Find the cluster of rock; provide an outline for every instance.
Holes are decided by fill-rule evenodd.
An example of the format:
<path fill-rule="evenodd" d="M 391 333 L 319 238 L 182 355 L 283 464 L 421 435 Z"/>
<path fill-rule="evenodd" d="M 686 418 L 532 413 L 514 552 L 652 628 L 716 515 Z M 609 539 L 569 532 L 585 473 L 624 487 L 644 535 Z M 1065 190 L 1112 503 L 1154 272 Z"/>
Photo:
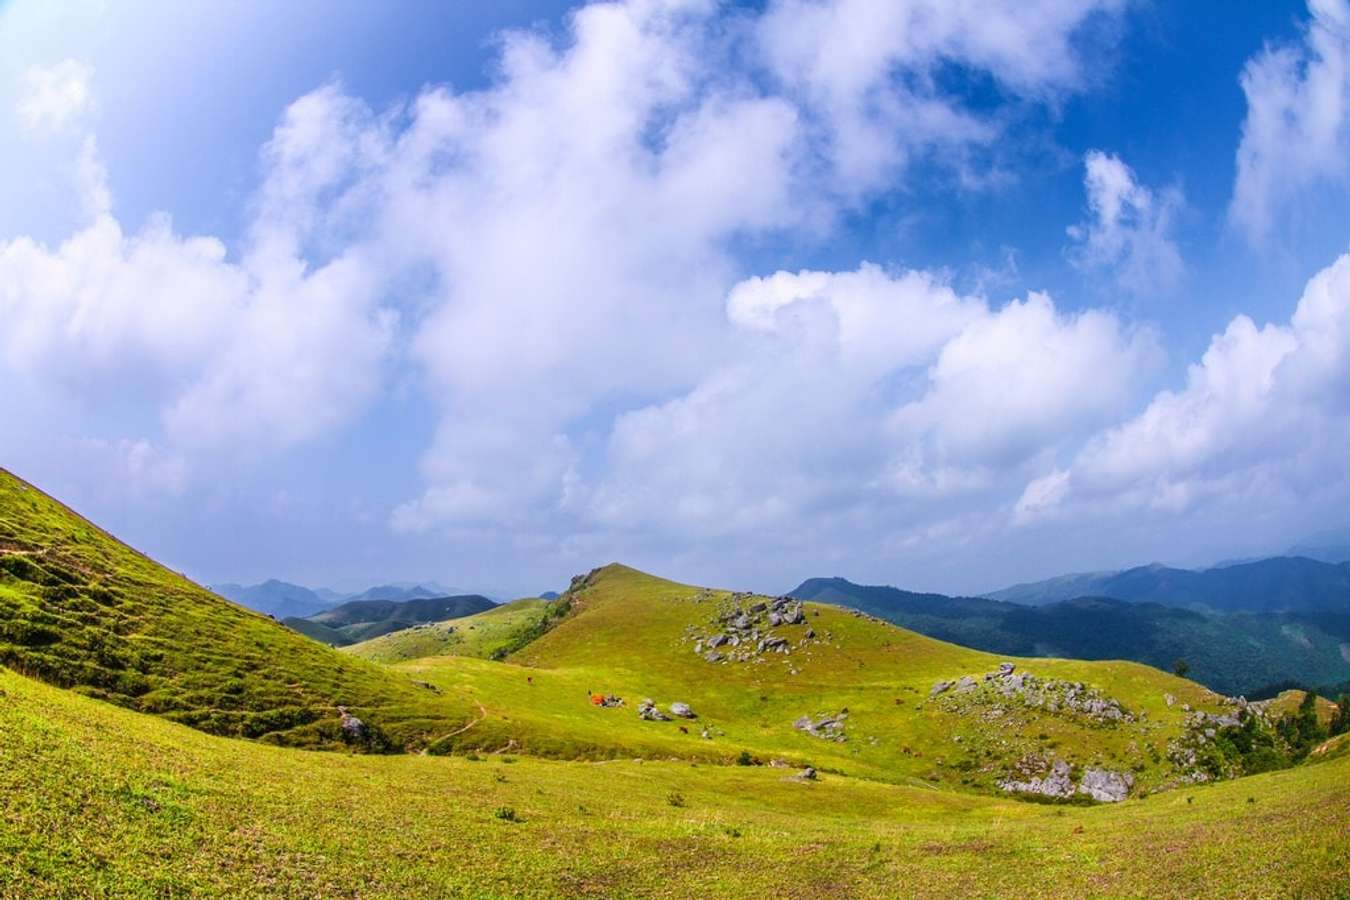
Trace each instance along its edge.
<path fill-rule="evenodd" d="M 1021 758 L 1015 768 L 1019 778 L 1009 778 L 998 782 L 998 786 L 1004 791 L 1065 799 L 1078 795 L 1084 795 L 1100 802 L 1118 802 L 1127 798 L 1134 783 L 1134 776 L 1128 772 L 1117 772 L 1101 768 L 1087 768 L 1076 783 L 1072 767 L 1063 759 L 1051 759 L 1039 753 L 1029 753 Z"/>
<path fill-rule="evenodd" d="M 712 633 L 694 636 L 693 652 L 711 663 L 747 661 L 768 653 L 791 654 L 792 643 L 789 637 L 771 631 L 782 626 L 797 626 L 807 623 L 802 602 L 785 595 L 768 599 L 745 593 L 734 593 L 724 604 L 712 624 Z M 814 629 L 808 628 L 802 637 L 805 642 L 816 638 Z"/>
<path fill-rule="evenodd" d="M 981 676 L 967 675 L 955 680 L 936 682 L 928 697 L 938 700 L 946 709 L 959 709 L 966 701 L 993 702 L 1016 701 L 1027 707 L 1056 713 L 1080 716 L 1099 724 L 1134 721 L 1134 717 L 1122 707 L 1118 701 L 1083 683 L 1039 678 L 1031 673 L 1017 672 L 1014 663 L 1005 662 L 1000 664 L 997 671 L 985 673 Z"/>
<path fill-rule="evenodd" d="M 1212 774 L 1200 767 L 1198 756 L 1200 750 L 1219 736 L 1219 729 L 1242 726 L 1244 715 L 1266 716 L 1266 705 L 1262 703 L 1249 703 L 1242 697 L 1225 699 L 1231 710 L 1219 713 L 1212 713 L 1200 710 L 1191 710 L 1187 705 L 1183 734 L 1168 742 L 1167 757 L 1181 773 L 1177 783 L 1186 784 L 1202 783 L 1211 780 Z M 1234 770 L 1224 773 L 1223 777 L 1239 776 L 1239 771 Z"/>
<path fill-rule="evenodd" d="M 815 737 L 840 743 L 847 740 L 844 730 L 844 723 L 848 716 L 847 709 L 835 714 L 826 714 L 814 719 L 809 715 L 803 715 L 793 723 L 793 728 Z"/>
<path fill-rule="evenodd" d="M 565 593 L 574 593 L 583 590 L 591 585 L 596 575 L 600 572 L 600 567 L 592 569 L 586 573 L 573 576 Z"/>
<path fill-rule="evenodd" d="M 670 721 L 672 716 L 688 719 L 698 718 L 689 705 L 682 702 L 674 702 L 669 705 L 669 714 L 661 711 L 651 699 L 644 699 L 638 706 L 638 718 L 649 721 Z"/>

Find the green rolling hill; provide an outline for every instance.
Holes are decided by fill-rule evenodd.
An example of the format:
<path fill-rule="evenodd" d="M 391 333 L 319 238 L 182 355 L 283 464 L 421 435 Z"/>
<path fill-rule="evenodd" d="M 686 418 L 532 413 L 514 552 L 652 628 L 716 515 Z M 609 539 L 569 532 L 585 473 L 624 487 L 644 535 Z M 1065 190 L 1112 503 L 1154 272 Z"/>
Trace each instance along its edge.
<path fill-rule="evenodd" d="M 523 644 L 545 619 L 549 609 L 548 601 L 537 598 L 523 598 L 471 615 L 447 621 L 429 622 L 342 647 L 345 653 L 378 662 L 391 663 L 436 656 L 457 656 L 487 659 L 501 655 L 518 644 Z"/>
<path fill-rule="evenodd" d="M 993 655 L 933 639 L 839 606 L 682 585 L 614 564 L 578 577 L 557 601 L 524 600 L 437 625 L 414 627 L 336 652 L 206 591 L 139 554 L 8 473 L 0 477 L 0 662 L 0 896 L 175 895 L 547 896 L 601 894 L 820 895 L 1005 894 L 1318 892 L 1349 864 L 1345 739 L 1317 745 L 1310 736 L 1332 715 L 1326 702 L 1302 710 L 1298 694 L 1246 708 L 1204 687 L 1142 664 Z M 361 719 L 362 739 L 352 739 L 339 706 Z M 390 751 L 388 755 L 302 752 L 302 748 Z"/>
<path fill-rule="evenodd" d="M 285 618 L 283 624 L 312 638 L 333 646 L 344 646 L 375 638 L 425 623 L 439 622 L 476 614 L 493 608 L 497 605 L 483 595 L 458 595 L 442 597 L 423 597 L 401 600 L 374 599 L 354 600 L 304 618 Z"/>

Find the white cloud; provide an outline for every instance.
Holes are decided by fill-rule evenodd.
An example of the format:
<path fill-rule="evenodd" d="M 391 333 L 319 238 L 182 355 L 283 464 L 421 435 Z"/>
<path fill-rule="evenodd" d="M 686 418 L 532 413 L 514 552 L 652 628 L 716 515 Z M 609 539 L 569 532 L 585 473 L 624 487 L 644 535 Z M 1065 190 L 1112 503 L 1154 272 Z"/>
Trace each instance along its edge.
<path fill-rule="evenodd" d="M 1346 487 L 1340 457 L 1350 432 L 1350 255 L 1345 255 L 1310 280 L 1288 325 L 1258 326 L 1244 315 L 1234 319 L 1222 334 L 1216 335 L 1201 360 L 1190 367 L 1184 389 L 1161 391 L 1140 414 L 1092 439 L 1074 459 L 1065 484 L 1063 473 L 1052 473 L 1053 492 L 1034 481 L 1022 498 L 1029 512 L 1046 512 L 1060 505 L 1098 514 L 1144 510 L 1175 514 L 1220 507 L 1258 517 L 1274 506 L 1285 508 L 1333 499 Z"/>
<path fill-rule="evenodd" d="M 1083 269 L 1104 271 L 1112 275 L 1121 288 L 1133 295 L 1175 289 L 1183 274 L 1184 266 L 1180 253 L 1171 234 L 1174 216 L 1182 204 L 1181 192 L 1173 187 L 1157 194 L 1138 182 L 1133 171 L 1116 156 L 1095 150 L 1085 155 L 1085 182 L 1090 220 L 1066 230 L 1075 243 L 1070 256 Z"/>
<path fill-rule="evenodd" d="M 800 99 L 804 109 L 824 126 L 813 135 L 812 147 L 827 163 L 838 190 L 851 198 L 892 177 L 910 157 L 936 145 L 959 158 L 965 150 L 988 145 L 1000 135 L 996 123 L 944 97 L 935 77 L 943 63 L 954 63 L 988 75 L 1011 96 L 1052 102 L 1063 93 L 1081 88 L 1086 79 L 1078 44 L 1086 24 L 1124 8 L 1125 1 L 1067 2 L 1063 0 L 1035 0 L 1007 8 L 966 0 L 916 0 L 900 3 L 884 0 L 786 0 L 772 4 L 758 27 L 761 48 L 772 73 Z"/>
<path fill-rule="evenodd" d="M 846 205 L 866 193 L 892 188 L 914 154 L 938 147 L 951 151 L 992 141 L 1001 124 L 938 88 L 935 73 L 950 64 L 990 73 L 1010 96 L 1044 102 L 1082 85 L 1075 39 L 1085 22 L 1120 5 L 1038 2 L 1019 16 L 983 15 L 964 4 L 916 3 L 894 22 L 894 4 L 780 3 L 764 14 L 722 18 L 715 3 L 635 2 L 584 7 L 573 15 L 567 42 L 555 45 L 530 32 L 506 36 L 500 81 L 485 91 L 464 93 L 432 88 L 411 105 L 387 156 L 352 193 L 371 201 L 387 260 L 435 274 L 419 310 L 413 349 L 444 409 L 444 423 L 424 462 L 428 494 L 399 511 L 400 527 L 429 526 L 439 509 L 447 522 L 494 497 L 499 509 L 559 511 L 578 502 L 576 465 L 537 466 L 538 448 L 566 440 L 578 421 L 688 392 L 735 349 L 741 337 L 730 330 L 720 305 L 737 276 L 736 241 L 825 230 Z M 845 311 L 842 328 L 858 332 L 855 353 L 883 360 L 897 349 L 867 345 L 869 332 L 921 343 L 945 325 L 914 318 L 903 336 Z M 813 48 L 851 46 L 862 37 L 867 43 L 840 55 Z"/>
<path fill-rule="evenodd" d="M 1310 19 L 1300 46 L 1268 46 L 1245 65 L 1240 81 L 1249 106 L 1237 155 L 1237 175 L 1230 210 L 1230 217 L 1254 243 L 1264 238 L 1282 207 L 1317 184 L 1345 185 L 1350 176 L 1350 4 L 1345 0 L 1308 0 Z"/>
<path fill-rule="evenodd" d="M 93 103 L 90 84 L 93 74 L 92 68 L 79 60 L 68 59 L 49 67 L 32 67 L 23 74 L 22 92 L 16 111 L 20 124 L 29 131 L 58 131 L 79 121 L 91 108 Z"/>
<path fill-rule="evenodd" d="M 980 298 L 958 296 L 944 280 L 923 272 L 888 273 L 866 264 L 853 273 L 782 273 L 737 284 L 728 298 L 728 317 L 740 330 L 734 354 L 685 395 L 623 415 L 616 424 L 592 511 L 605 525 L 698 535 L 740 533 L 815 517 L 847 518 L 865 509 L 870 521 L 929 525 L 947 514 L 940 504 L 1009 502 L 1021 485 L 1017 474 L 1058 447 L 1073 443 L 1122 412 L 1156 355 L 1151 333 L 1127 330 L 1108 313 L 1061 314 L 1043 294 L 992 309 Z"/>
<path fill-rule="evenodd" d="M 269 174 L 261 193 L 268 198 L 284 194 L 285 203 L 262 203 L 251 227 L 254 237 L 240 261 L 230 261 L 225 243 L 211 236 L 178 236 L 166 215 L 155 216 L 140 233 L 127 234 L 113 214 L 104 171 L 92 133 L 84 137 L 75 163 L 91 222 L 54 249 L 26 237 L 0 242 L 0 368 L 14 385 L 35 384 L 63 390 L 68 403 L 115 402 L 158 417 L 167 439 L 178 449 L 270 451 L 308 440 L 346 422 L 374 396 L 396 318 L 377 303 L 383 286 L 359 248 L 350 246 L 315 268 L 296 253 L 314 228 L 332 170 L 296 186 L 285 163 L 305 146 L 293 124 L 307 113 L 303 105 L 288 112 L 265 154 Z M 90 438 L 114 446 L 140 437 Z M 321 92 L 306 103 L 325 102 Z"/>
<path fill-rule="evenodd" d="M 292 103 L 261 155 L 263 173 L 240 244 L 178 234 L 164 216 L 135 231 L 118 222 L 91 131 L 79 164 L 90 223 L 54 248 L 20 236 L 0 247 L 0 367 L 82 404 L 134 396 L 141 428 L 105 441 L 147 441 L 167 458 L 197 460 L 220 449 L 279 450 L 327 435 L 351 421 L 378 396 L 387 364 L 424 391 L 440 421 L 422 462 L 424 489 L 395 510 L 389 524 L 405 532 L 474 527 L 523 539 L 678 531 L 698 539 L 819 516 L 849 535 L 873 521 L 894 547 L 909 533 L 958 534 L 991 503 L 1008 505 L 1043 462 L 1122 412 L 1156 353 L 1151 335 L 1102 312 L 1066 313 L 1040 293 L 1001 306 L 955 291 L 944 275 L 920 271 L 796 272 L 746 279 L 742 251 L 783 238 L 812 242 L 860 203 L 903 192 L 913 171 L 978 181 L 1005 130 L 1006 117 L 943 88 L 954 68 L 991 83 L 1009 104 L 1053 105 L 1090 82 L 1079 50 L 1090 25 L 1123 4 L 1035 0 L 1008 14 L 974 2 L 783 2 L 728 17 L 717 3 L 636 0 L 577 9 L 558 41 L 534 31 L 503 35 L 500 66 L 482 91 L 429 87 L 409 103 L 375 111 L 333 82 Z"/>

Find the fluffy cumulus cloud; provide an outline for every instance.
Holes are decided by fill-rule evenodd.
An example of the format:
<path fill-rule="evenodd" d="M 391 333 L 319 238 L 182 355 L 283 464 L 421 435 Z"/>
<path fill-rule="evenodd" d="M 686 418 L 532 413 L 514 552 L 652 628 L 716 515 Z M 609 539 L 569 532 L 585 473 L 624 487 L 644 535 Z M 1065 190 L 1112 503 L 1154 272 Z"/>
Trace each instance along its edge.
<path fill-rule="evenodd" d="M 1237 177 L 1230 209 L 1231 218 L 1254 242 L 1264 238 L 1280 209 L 1318 184 L 1345 186 L 1350 178 L 1350 3 L 1345 0 L 1308 0 L 1309 21 L 1301 44 L 1268 46 L 1246 65 L 1240 81 L 1249 106 L 1237 155 Z"/>
<path fill-rule="evenodd" d="M 889 272 L 866 264 L 855 272 L 784 272 L 739 283 L 729 294 L 726 315 L 735 328 L 735 354 L 682 396 L 622 415 L 610 438 L 607 472 L 591 500 L 595 516 L 610 525 L 696 535 L 745 533 L 786 522 L 845 520 L 858 515 L 883 534 L 943 515 L 942 509 L 977 502 L 986 508 L 1011 502 L 1020 486 L 1016 474 L 1122 412 L 1157 355 L 1151 334 L 1127 328 L 1106 313 L 1063 314 L 1042 294 L 994 308 L 982 298 L 958 294 L 945 280 L 926 272 Z M 1101 388 L 1082 392 L 1076 387 L 1090 381 Z"/>
<path fill-rule="evenodd" d="M 284 448 L 328 431 L 350 418 L 378 389 L 381 361 L 391 341 L 395 314 L 379 306 L 381 283 L 357 246 L 347 246 L 315 265 L 299 251 L 319 231 L 323 194 L 337 174 L 310 163 L 317 152 L 331 152 L 328 137 L 306 133 L 304 118 L 324 95 L 298 103 L 283 119 L 264 154 L 268 170 L 249 238 L 236 259 L 217 237 L 177 235 L 167 214 L 155 216 L 139 231 L 129 234 L 111 212 L 111 199 L 92 133 L 84 135 L 76 163 L 88 222 L 56 247 L 21 236 L 0 243 L 0 368 L 11 391 L 42 391 L 46 402 L 88 411 L 136 400 L 145 407 L 126 416 L 147 433 L 88 436 L 87 448 L 112 448 L 113 470 L 177 490 L 188 472 L 179 461 L 165 467 L 151 463 L 158 454 Z M 294 178 L 297 158 L 307 177 Z M 56 100 L 41 105 L 51 116 Z"/>
<path fill-rule="evenodd" d="M 1083 269 L 1108 273 L 1123 290 L 1136 295 L 1174 289 L 1183 275 L 1184 265 L 1172 233 L 1175 216 L 1182 203 L 1180 191 L 1173 187 L 1157 193 L 1139 183 L 1132 169 L 1116 156 L 1095 150 L 1085 155 L 1085 186 L 1089 216 L 1085 222 L 1070 227 L 1067 232 L 1074 243 L 1070 258 Z"/>
<path fill-rule="evenodd" d="M 1149 512 L 1171 514 L 1210 510 L 1258 517 L 1272 507 L 1313 509 L 1319 504 L 1344 502 L 1347 484 L 1340 458 L 1350 430 L 1350 255 L 1345 255 L 1310 280 L 1288 324 L 1259 326 L 1246 316 L 1236 317 L 1221 334 L 1216 335 L 1200 361 L 1190 367 L 1184 388 L 1160 392 L 1141 413 L 1091 439 L 1066 469 L 1056 469 L 1031 482 L 1020 499 L 1017 512 L 1024 521 L 1062 515 Z"/>
<path fill-rule="evenodd" d="M 729 539 L 888 551 L 1070 516 L 1094 505 L 1181 509 L 1238 483 L 1308 472 L 1292 434 L 1305 427 L 1338 434 L 1344 411 L 1347 263 L 1315 278 L 1289 325 L 1259 327 L 1241 318 L 1216 340 L 1183 389 L 1147 398 L 1161 355 L 1154 331 L 1106 310 L 1078 309 L 1036 291 L 1014 298 L 964 291 L 948 273 L 872 265 L 756 275 L 746 264 L 760 247 L 808 245 L 875 200 L 900 203 L 914 173 L 968 187 L 994 168 L 1012 107 L 1047 108 L 1089 85 L 1082 56 L 1122 3 L 1034 0 L 1008 14 L 968 1 L 783 0 L 734 14 L 710 0 L 631 0 L 576 9 L 559 36 L 532 30 L 503 34 L 493 77 L 478 91 L 432 85 L 406 102 L 375 110 L 333 82 L 291 103 L 259 157 L 262 176 L 238 240 L 180 234 L 166 214 L 134 228 L 119 221 L 87 113 L 94 89 L 78 64 L 34 81 L 24 118 L 35 141 L 60 129 L 74 136 L 83 225 L 53 246 L 19 235 L 0 244 L 0 370 L 11 389 L 0 408 L 65 410 L 56 444 L 149 492 L 180 493 L 222 453 L 277 454 L 321 439 L 356 421 L 396 383 L 432 409 L 418 487 L 391 504 L 386 522 L 414 543 L 427 533 L 606 553 L 648 539 L 671 554 Z M 1088 217 L 1074 232 L 1074 258 L 1140 292 L 1173 283 L 1183 270 L 1170 229 L 1180 195 L 1145 187 L 1119 158 L 1095 152 L 1086 157 Z M 1333 55 L 1329 38 L 1312 37 L 1317 50 L 1289 71 L 1308 84 Z M 1336 21 L 1344 6 L 1317 0 L 1318 29 Z"/>
<path fill-rule="evenodd" d="M 445 407 L 444 422 L 424 464 L 429 491 L 398 510 L 396 524 L 409 528 L 512 509 L 573 515 L 590 507 L 584 475 L 578 473 L 573 425 L 600 412 L 697 393 L 719 378 L 751 377 L 724 372 L 720 362 L 742 351 L 739 315 L 769 315 L 735 308 L 729 324 L 721 304 L 737 273 L 736 242 L 786 233 L 819 233 L 856 200 L 892 186 L 915 156 L 941 147 L 960 163 L 962 149 L 982 147 L 999 135 L 999 122 L 940 89 L 937 73 L 959 65 L 989 76 L 1011 97 L 1037 103 L 1081 87 L 1074 39 L 1085 24 L 1118 4 L 1039 3 L 1016 20 L 982 20 L 962 4 L 783 3 L 758 16 L 724 17 L 709 3 L 635 2 L 585 7 L 572 17 L 570 40 L 560 47 L 530 32 L 506 39 L 500 83 L 487 91 L 460 94 L 434 89 L 416 101 L 379 180 L 381 231 L 403 259 L 423 261 L 436 275 L 413 345 Z M 541 447 L 557 452 L 547 466 L 538 461 Z M 873 346 L 864 352 L 883 357 L 897 349 Z M 913 318 L 911 330 L 942 329 Z"/>

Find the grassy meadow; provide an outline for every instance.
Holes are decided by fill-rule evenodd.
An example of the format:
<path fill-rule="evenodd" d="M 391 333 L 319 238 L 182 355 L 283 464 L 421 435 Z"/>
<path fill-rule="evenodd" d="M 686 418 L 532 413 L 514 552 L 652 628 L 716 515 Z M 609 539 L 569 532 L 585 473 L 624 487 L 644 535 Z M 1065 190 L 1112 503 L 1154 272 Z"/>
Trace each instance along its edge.
<path fill-rule="evenodd" d="M 403 631 L 336 652 L 214 595 L 140 555 L 30 486 L 0 472 L 0 898 L 133 896 L 429 897 L 610 896 L 1342 896 L 1350 859 L 1350 743 L 1329 740 L 1295 768 L 1211 784 L 1184 784 L 1170 750 L 1197 715 L 1232 709 L 1221 696 L 1186 680 L 1136 663 L 1006 658 L 943 643 L 832 605 L 805 603 L 798 621 L 773 626 L 782 649 L 709 658 L 708 643 L 734 613 L 772 600 L 667 581 L 617 564 L 589 572 L 558 601 L 524 600 L 459 620 Z M 1115 804 L 1032 802 L 1007 795 L 998 784 L 1031 756 L 1130 774 L 1132 798 Z M 1118 703 L 1123 716 L 1103 721 L 1074 710 L 1026 705 L 983 676 L 1005 664 Z M 360 717 L 369 733 L 360 741 L 343 735 L 340 705 Z M 813 734 L 798 722 L 834 716 L 840 730 Z M 966 677 L 982 687 L 933 693 L 933 685 Z M 662 722 L 638 717 L 644 699 L 672 715 Z M 622 697 L 618 707 L 595 706 L 595 694 Z M 1289 694 L 1275 705 L 1296 711 L 1300 697 Z M 671 713 L 677 701 L 693 708 L 689 719 Z"/>
<path fill-rule="evenodd" d="M 317 753 L 216 737 L 0 672 L 0 793 L 7 798 L 0 820 L 0 897 L 242 895 L 366 897 L 512 896 L 942 896 L 967 895 L 1336 896 L 1350 863 L 1350 758 L 1099 807 L 1044 805 L 825 774 L 816 782 L 792 781 L 790 770 L 663 761 L 558 762 L 504 754 L 446 757 Z"/>

